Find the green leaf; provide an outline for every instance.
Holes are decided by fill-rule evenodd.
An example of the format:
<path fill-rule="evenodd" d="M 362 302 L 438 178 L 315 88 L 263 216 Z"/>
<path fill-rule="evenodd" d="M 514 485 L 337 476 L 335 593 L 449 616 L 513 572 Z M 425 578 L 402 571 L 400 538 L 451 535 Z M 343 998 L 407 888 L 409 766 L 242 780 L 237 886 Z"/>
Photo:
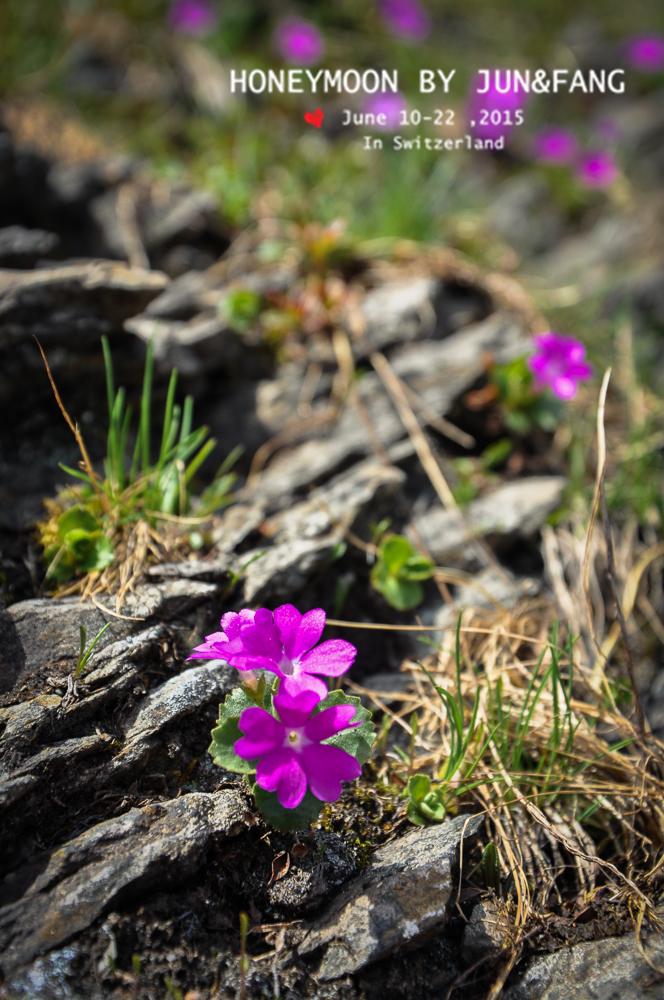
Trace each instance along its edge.
<path fill-rule="evenodd" d="M 425 796 L 423 800 L 418 805 L 420 812 L 428 819 L 437 822 L 442 822 L 446 814 L 446 810 L 442 800 L 442 794 L 440 790 L 436 789 Z"/>
<path fill-rule="evenodd" d="M 414 774 L 408 779 L 407 791 L 411 801 L 418 803 L 423 800 L 430 790 L 431 782 L 428 776 L 421 774 Z"/>
<path fill-rule="evenodd" d="M 425 820 L 419 811 L 417 806 L 410 800 L 406 809 L 407 818 L 414 824 L 420 826 L 425 826 Z"/>
<path fill-rule="evenodd" d="M 92 513 L 83 507 L 77 505 L 65 511 L 58 520 L 58 536 L 64 541 L 69 533 L 75 530 L 90 533 L 99 530 L 99 523 Z"/>
<path fill-rule="evenodd" d="M 399 535 L 391 535 L 381 543 L 379 551 L 379 560 L 383 562 L 391 574 L 396 574 L 408 559 L 414 554 L 414 550 L 408 539 Z"/>
<path fill-rule="evenodd" d="M 255 764 L 248 761 L 236 754 L 233 749 L 234 745 L 243 735 L 238 726 L 238 718 L 232 717 L 226 719 L 223 723 L 212 731 L 212 742 L 209 748 L 209 752 L 217 765 L 234 772 L 241 773 L 250 773 L 255 771 Z"/>
<path fill-rule="evenodd" d="M 431 560 L 417 553 L 408 558 L 397 574 L 400 579 L 411 581 L 429 579 L 432 575 L 436 564 Z"/>
<path fill-rule="evenodd" d="M 324 805 L 322 801 L 314 796 L 312 792 L 308 789 L 300 805 L 293 809 L 286 809 L 279 802 L 277 792 L 267 792 L 255 783 L 252 788 L 257 807 L 263 817 L 269 824 L 282 831 L 291 831 L 306 828 L 317 819 Z"/>
<path fill-rule="evenodd" d="M 238 719 L 244 710 L 249 707 L 256 704 L 255 700 L 249 697 L 242 687 L 238 687 L 233 689 L 219 709 L 219 722 L 220 726 L 227 718 L 234 718 Z"/>
<path fill-rule="evenodd" d="M 394 576 L 388 575 L 382 585 L 377 587 L 391 606 L 400 611 L 410 610 L 416 607 L 422 602 L 424 595 L 423 589 L 419 583 L 405 580 L 401 580 Z"/>
<path fill-rule="evenodd" d="M 78 568 L 84 572 L 101 571 L 111 564 L 115 557 L 111 540 L 99 532 L 91 539 L 91 544 L 86 553 L 82 558 L 77 560 Z"/>
<path fill-rule="evenodd" d="M 357 709 L 350 723 L 362 720 L 360 724 L 351 729 L 347 729 L 323 741 L 324 744 L 337 746 L 353 756 L 361 763 L 365 762 L 371 754 L 375 737 L 375 726 L 372 721 L 372 713 L 362 706 L 359 698 L 347 695 L 342 690 L 334 690 L 315 707 L 313 715 L 327 708 L 342 705 L 351 705 Z"/>

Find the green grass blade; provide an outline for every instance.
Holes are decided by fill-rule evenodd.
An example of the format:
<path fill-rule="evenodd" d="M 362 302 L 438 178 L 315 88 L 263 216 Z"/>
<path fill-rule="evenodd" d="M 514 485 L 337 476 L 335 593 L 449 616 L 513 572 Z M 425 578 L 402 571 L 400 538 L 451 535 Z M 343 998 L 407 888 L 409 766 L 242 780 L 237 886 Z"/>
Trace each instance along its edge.
<path fill-rule="evenodd" d="M 139 429 L 140 453 L 142 473 L 145 477 L 150 471 L 150 422 L 151 396 L 152 392 L 154 347 L 152 337 L 148 343 L 144 372 Z"/>
<path fill-rule="evenodd" d="M 175 394 L 178 373 L 175 367 L 171 372 L 165 409 L 161 443 L 157 467 L 160 471 L 166 461 L 166 454 L 170 446 L 169 441 L 171 433 Z"/>
<path fill-rule="evenodd" d="M 180 443 L 182 443 L 188 438 L 191 433 L 191 427 L 193 419 L 193 397 L 188 395 L 185 399 L 182 420 L 182 424 L 180 434 Z"/>
<path fill-rule="evenodd" d="M 188 484 L 199 468 L 217 444 L 216 439 L 211 438 L 204 444 L 198 453 L 189 464 L 185 473 L 185 482 Z"/>
<path fill-rule="evenodd" d="M 112 420 L 112 416 L 115 398 L 112 360 L 109 343 L 107 338 L 104 334 L 101 338 L 104 360 L 106 377 L 107 397 L 109 413 L 109 420 Z"/>

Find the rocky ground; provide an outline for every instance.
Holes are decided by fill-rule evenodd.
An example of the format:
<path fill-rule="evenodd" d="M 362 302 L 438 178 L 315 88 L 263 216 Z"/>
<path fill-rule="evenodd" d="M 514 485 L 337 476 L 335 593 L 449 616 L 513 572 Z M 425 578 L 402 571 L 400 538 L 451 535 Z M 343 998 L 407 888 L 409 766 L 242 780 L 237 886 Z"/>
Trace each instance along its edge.
<path fill-rule="evenodd" d="M 219 701 L 237 680 L 222 661 L 186 662 L 192 645 L 215 627 L 222 612 L 249 605 L 335 608 L 335 618 L 409 623 L 368 586 L 368 556 L 351 539 L 370 540 L 372 524 L 389 515 L 394 529 L 416 536 L 436 561 L 466 573 L 456 603 L 512 606 L 550 590 L 540 549 L 540 528 L 564 495 L 566 465 L 551 435 L 536 439 L 505 469 L 493 491 L 469 502 L 463 522 L 436 494 L 386 385 L 368 359 L 380 350 L 415 400 L 433 451 L 443 459 L 463 453 L 469 434 L 485 444 L 492 435 L 463 400 L 485 385 L 487 356 L 502 363 L 525 351 L 534 315 L 511 282 L 490 282 L 442 253 L 388 264 L 364 263 L 353 291 L 356 323 L 347 333 L 348 365 L 365 372 L 343 407 L 335 406 L 335 381 L 343 371 L 343 350 L 319 329 L 285 361 L 256 338 L 238 335 L 224 318 L 224 302 L 234 286 L 279 296 L 296 280 L 293 266 L 261 264 L 250 245 L 222 256 L 230 241 L 207 195 L 156 183 L 132 161 L 56 162 L 0 131 L 0 255 L 0 552 L 0 811 L 0 963 L 7 1000 L 92 1000 L 106 998 L 308 997 L 349 999 L 483 997 L 508 947 L 489 895 L 473 875 L 485 840 L 482 819 L 464 815 L 421 829 L 409 826 L 401 802 L 371 770 L 304 835 L 280 834 L 264 826 L 238 777 L 216 767 L 206 752 Z M 106 419 L 101 334 L 109 336 L 119 383 L 138 396 L 146 341 L 154 337 L 160 400 L 173 364 L 196 399 L 196 420 L 212 429 L 220 459 L 239 443 L 246 448 L 237 502 L 215 518 L 205 550 L 189 560 L 152 564 L 119 613 L 112 597 L 51 599 L 43 594 L 43 571 L 30 527 L 64 476 L 57 463 L 77 464 L 77 445 L 57 409 L 34 339 L 39 338 L 68 411 L 79 420 L 94 461 L 104 453 Z M 640 951 L 628 918 L 593 922 L 592 933 L 571 935 L 571 946 L 516 963 L 502 995 L 508 1000 L 566 997 L 664 997 L 664 982 L 654 969 L 664 961 L 664 943 L 655 933 Z M 563 285 L 576 247 L 576 281 L 589 287 L 645 240 L 652 223 L 636 213 L 602 218 L 580 235 L 559 234 L 552 248 L 531 247 L 541 272 Z M 354 640 L 360 651 L 351 679 L 381 692 L 416 646 L 398 633 L 329 631 Z M 419 614 L 424 624 L 448 627 L 455 616 L 431 581 Z M 81 624 L 92 635 L 111 623 L 84 672 L 74 681 Z M 532 201 L 516 193 L 508 229 L 527 245 Z M 638 293 L 657 308 L 661 262 L 650 263 Z M 246 983 L 241 958 L 240 911 L 250 914 Z M 274 439 L 264 468 L 248 475 L 253 454 Z M 635 147 L 664 119 L 658 104 Z M 606 241 L 599 230 L 612 224 L 621 238 Z"/>

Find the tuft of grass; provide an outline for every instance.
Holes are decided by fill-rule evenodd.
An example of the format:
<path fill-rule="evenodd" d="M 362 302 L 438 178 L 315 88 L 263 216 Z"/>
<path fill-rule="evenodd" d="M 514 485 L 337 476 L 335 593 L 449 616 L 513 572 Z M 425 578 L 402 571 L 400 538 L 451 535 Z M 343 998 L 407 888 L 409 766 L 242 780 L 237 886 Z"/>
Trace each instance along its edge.
<path fill-rule="evenodd" d="M 137 579 L 149 554 L 159 557 L 187 545 L 185 532 L 203 525 L 214 513 L 233 501 L 231 490 L 236 477 L 230 470 L 242 449 L 236 447 L 223 462 L 211 484 L 196 498 L 193 494 L 194 477 L 217 443 L 205 426 L 193 430 L 193 397 L 187 396 L 182 407 L 175 402 L 178 370 L 171 371 L 156 460 L 151 452 L 154 359 L 153 344 L 148 343 L 137 427 L 132 436 L 132 407 L 127 405 L 125 388 L 115 389 L 111 352 L 107 339 L 103 337 L 109 424 L 103 477 L 93 468 L 79 431 L 65 410 L 49 372 L 54 391 L 63 414 L 76 435 L 83 458 L 78 470 L 61 464 L 63 470 L 82 484 L 65 487 L 56 500 L 46 501 L 48 518 L 37 526 L 48 566 L 46 577 L 59 584 L 75 579 L 74 590 L 82 589 L 84 593 L 119 590 L 123 594 Z M 192 547 L 200 547 L 201 532 L 192 532 Z"/>

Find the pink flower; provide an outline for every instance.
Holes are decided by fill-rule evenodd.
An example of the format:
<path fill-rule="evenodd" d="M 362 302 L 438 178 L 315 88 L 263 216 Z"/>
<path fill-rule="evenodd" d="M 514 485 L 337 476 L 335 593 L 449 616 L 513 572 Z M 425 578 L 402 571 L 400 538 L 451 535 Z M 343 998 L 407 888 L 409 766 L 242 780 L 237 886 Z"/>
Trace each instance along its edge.
<path fill-rule="evenodd" d="M 593 372 L 592 366 L 584 361 L 586 349 L 584 345 L 572 337 L 552 332 L 533 336 L 536 351 L 528 360 L 528 365 L 534 376 L 535 388 L 540 389 L 548 385 L 558 397 L 565 400 L 573 398 L 576 394 L 579 381 L 590 378 Z"/>
<path fill-rule="evenodd" d="M 478 89 L 485 90 L 486 82 L 484 74 L 477 74 L 472 82 L 466 110 L 466 117 L 470 131 L 476 138 L 495 140 L 510 134 L 517 123 L 516 112 L 524 109 L 529 95 L 520 87 L 516 86 L 510 70 L 490 70 L 489 75 L 489 85 L 485 93 L 478 93 Z"/>
<path fill-rule="evenodd" d="M 577 145 L 575 137 L 567 130 L 553 126 L 549 126 L 540 130 L 533 138 L 533 152 L 536 160 L 547 163 L 564 164 L 573 159 L 577 151 Z"/>
<path fill-rule="evenodd" d="M 363 113 L 376 115 L 376 120 L 380 114 L 385 116 L 385 124 L 376 123 L 375 128 L 382 130 L 389 131 L 397 129 L 401 123 L 401 112 L 406 109 L 406 102 L 401 94 L 388 92 L 369 96 L 363 106 Z"/>
<path fill-rule="evenodd" d="M 664 37 L 657 35 L 644 35 L 634 37 L 628 40 L 625 49 L 626 58 L 633 68 L 644 73 L 650 73 L 660 71 L 664 66 Z"/>
<path fill-rule="evenodd" d="M 174 0 L 171 6 L 169 16 L 171 25 L 174 30 L 181 33 L 200 36 L 207 34 L 216 26 L 218 16 L 214 5 L 208 0 Z"/>
<path fill-rule="evenodd" d="M 610 152 L 602 150 L 591 150 L 584 154 L 578 162 L 576 169 L 576 176 L 585 186 L 595 188 L 605 188 L 610 186 L 618 176 L 618 168 L 613 157 Z"/>
<path fill-rule="evenodd" d="M 221 658 L 240 671 L 268 670 L 282 678 L 281 691 L 292 696 L 303 690 L 314 691 L 319 699 L 327 696 L 328 690 L 324 681 L 313 675 L 339 676 L 351 667 L 357 653 L 356 648 L 348 641 L 336 639 L 328 640 L 313 648 L 319 640 L 324 629 L 326 616 L 322 609 L 313 609 L 302 616 L 293 605 L 287 604 L 276 608 L 273 614 L 266 609 L 243 609 L 239 613 L 229 612 L 221 618 L 222 631 L 207 636 L 205 643 L 195 648 L 190 659 L 203 658 Z"/>
<path fill-rule="evenodd" d="M 267 792 L 277 791 L 279 801 L 284 808 L 296 808 L 302 800 L 308 785 L 315 797 L 328 802 L 336 801 L 341 796 L 341 782 L 354 780 L 361 774 L 361 766 L 355 757 L 338 747 L 320 742 L 344 730 L 361 724 L 351 722 L 356 710 L 352 704 L 327 708 L 312 716 L 312 712 L 321 699 L 315 691 L 301 691 L 296 699 L 282 692 L 274 696 L 274 703 L 279 719 L 257 705 L 244 709 L 237 725 L 245 735 L 233 745 L 236 755 L 250 761 L 258 760 L 256 771 L 256 783 Z"/>
<path fill-rule="evenodd" d="M 431 31 L 431 20 L 428 13 L 417 0 L 382 0 L 381 11 L 383 18 L 392 34 L 411 41 L 423 41 Z"/>
<path fill-rule="evenodd" d="M 298 19 L 286 19 L 277 28 L 274 35 L 274 45 L 277 51 L 286 62 L 303 65 L 311 65 L 320 61 L 324 51 L 324 44 L 322 36 L 318 29 L 310 22 Z"/>

